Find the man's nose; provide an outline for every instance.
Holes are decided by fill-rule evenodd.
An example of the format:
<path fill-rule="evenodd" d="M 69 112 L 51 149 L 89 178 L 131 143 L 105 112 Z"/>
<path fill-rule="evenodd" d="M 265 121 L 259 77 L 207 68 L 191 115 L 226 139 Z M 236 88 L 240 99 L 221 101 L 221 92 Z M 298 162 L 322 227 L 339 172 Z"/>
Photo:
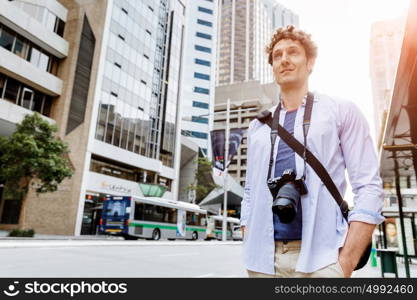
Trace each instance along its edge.
<path fill-rule="evenodd" d="M 289 59 L 288 55 L 285 51 L 282 53 L 281 62 L 283 64 L 287 64 L 289 63 Z"/>

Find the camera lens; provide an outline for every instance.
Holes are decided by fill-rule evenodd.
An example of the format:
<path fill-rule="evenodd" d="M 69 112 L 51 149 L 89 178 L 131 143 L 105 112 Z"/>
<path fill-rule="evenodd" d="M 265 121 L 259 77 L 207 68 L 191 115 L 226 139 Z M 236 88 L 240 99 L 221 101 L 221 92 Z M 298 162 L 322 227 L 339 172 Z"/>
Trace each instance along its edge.
<path fill-rule="evenodd" d="M 272 208 L 273 212 L 279 217 L 280 221 L 285 224 L 290 223 L 294 220 L 297 212 L 297 206 L 300 199 L 300 194 L 296 186 L 292 183 L 287 183 L 281 187 L 273 203 Z"/>

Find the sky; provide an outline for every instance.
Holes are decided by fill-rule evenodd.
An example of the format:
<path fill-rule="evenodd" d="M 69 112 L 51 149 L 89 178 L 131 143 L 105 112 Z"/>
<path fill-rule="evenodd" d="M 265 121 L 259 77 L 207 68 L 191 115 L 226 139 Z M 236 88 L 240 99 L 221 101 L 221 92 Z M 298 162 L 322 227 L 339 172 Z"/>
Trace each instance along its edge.
<path fill-rule="evenodd" d="M 372 95 L 369 67 L 369 53 L 371 24 L 378 21 L 395 18 L 406 15 L 410 0 L 276 0 L 281 4 L 298 15 L 301 29 L 311 34 L 318 47 L 318 55 L 313 72 L 310 78 L 309 89 L 330 95 L 352 100 L 358 105 L 368 121 L 370 128 L 370 132 L 375 144 L 375 136 Z M 345 199 L 349 204 L 353 205 L 353 195 L 350 184 L 348 183 Z"/>
<path fill-rule="evenodd" d="M 352 100 L 359 106 L 369 123 L 372 136 L 375 140 L 372 96 L 369 67 L 370 28 L 372 23 L 382 20 L 395 18 L 405 14 L 409 5 L 409 0 L 276 0 L 281 4 L 298 15 L 301 29 L 311 34 L 318 47 L 318 55 L 313 72 L 310 78 L 310 90 L 315 90 L 330 95 Z"/>

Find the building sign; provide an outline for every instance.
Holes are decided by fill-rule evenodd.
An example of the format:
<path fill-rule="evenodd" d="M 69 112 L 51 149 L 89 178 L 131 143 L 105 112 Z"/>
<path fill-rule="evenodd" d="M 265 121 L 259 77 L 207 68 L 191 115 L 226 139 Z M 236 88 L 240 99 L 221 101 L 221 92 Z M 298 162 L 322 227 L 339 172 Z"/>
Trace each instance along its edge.
<path fill-rule="evenodd" d="M 131 195 L 134 196 L 143 196 L 142 192 L 139 187 L 137 182 L 130 181 L 118 178 L 114 178 L 109 176 L 92 172 L 89 172 L 88 177 L 87 183 L 86 190 L 90 192 L 108 194 L 123 196 Z"/>
<path fill-rule="evenodd" d="M 109 183 L 105 181 L 102 181 L 101 184 L 101 188 L 107 190 L 114 192 L 119 192 L 125 194 L 131 194 L 132 190 L 128 188 L 121 185 L 113 184 Z"/>

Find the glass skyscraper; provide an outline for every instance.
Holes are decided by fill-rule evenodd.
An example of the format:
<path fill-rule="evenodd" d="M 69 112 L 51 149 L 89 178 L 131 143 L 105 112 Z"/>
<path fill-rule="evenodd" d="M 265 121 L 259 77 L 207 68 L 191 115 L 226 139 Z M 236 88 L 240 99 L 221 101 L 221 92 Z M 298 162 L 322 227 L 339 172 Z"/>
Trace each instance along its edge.
<path fill-rule="evenodd" d="M 173 167 L 174 161 L 176 122 L 183 30 L 183 16 L 185 8 L 180 1 L 148 1 L 121 0 L 113 2 L 110 30 L 106 52 L 105 67 L 101 92 L 99 114 L 95 138 L 104 142 L 141 155 L 149 158 L 160 159 L 167 167 Z"/>

